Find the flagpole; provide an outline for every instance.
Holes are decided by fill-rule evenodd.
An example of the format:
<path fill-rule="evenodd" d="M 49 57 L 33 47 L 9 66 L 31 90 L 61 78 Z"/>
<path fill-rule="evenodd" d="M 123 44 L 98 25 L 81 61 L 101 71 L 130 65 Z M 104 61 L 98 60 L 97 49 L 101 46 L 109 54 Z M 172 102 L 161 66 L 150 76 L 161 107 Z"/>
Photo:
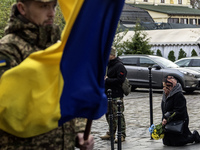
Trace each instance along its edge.
<path fill-rule="evenodd" d="M 88 119 L 86 125 L 86 127 L 84 133 L 84 140 L 87 140 L 89 136 L 91 128 L 92 122 L 93 121 Z"/>

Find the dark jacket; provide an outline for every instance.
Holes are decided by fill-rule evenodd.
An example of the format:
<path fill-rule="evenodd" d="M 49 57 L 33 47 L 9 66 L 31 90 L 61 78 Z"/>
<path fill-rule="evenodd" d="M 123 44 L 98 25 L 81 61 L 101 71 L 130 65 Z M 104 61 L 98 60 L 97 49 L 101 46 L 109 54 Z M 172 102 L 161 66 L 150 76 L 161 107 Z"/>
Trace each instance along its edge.
<path fill-rule="evenodd" d="M 174 146 L 179 146 L 184 145 L 188 143 L 188 136 L 192 134 L 191 133 L 188 127 L 189 122 L 189 118 L 187 110 L 186 101 L 186 100 L 182 92 L 182 88 L 180 84 L 178 82 L 177 85 L 172 89 L 167 97 L 166 97 L 164 93 L 163 92 L 162 104 L 161 102 L 162 113 L 162 117 L 166 119 L 168 119 L 175 111 L 175 114 L 170 121 L 180 120 L 184 120 L 185 122 L 183 129 L 183 133 L 184 134 L 180 135 L 169 133 L 165 133 L 164 140 L 163 138 L 163 142 L 165 145 Z"/>
<path fill-rule="evenodd" d="M 109 89 L 113 90 L 112 91 L 112 98 L 123 97 L 122 83 L 123 83 L 127 74 L 126 68 L 124 66 L 120 59 L 121 58 L 116 57 L 115 59 L 109 61 L 108 65 L 107 74 L 108 78 L 105 81 L 106 92 Z"/>

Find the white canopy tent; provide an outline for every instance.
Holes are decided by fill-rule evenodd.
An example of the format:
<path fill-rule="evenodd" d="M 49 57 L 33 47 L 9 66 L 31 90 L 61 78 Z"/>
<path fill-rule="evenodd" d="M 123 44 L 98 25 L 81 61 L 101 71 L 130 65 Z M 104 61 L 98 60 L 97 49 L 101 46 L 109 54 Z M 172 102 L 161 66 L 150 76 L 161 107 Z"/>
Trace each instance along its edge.
<path fill-rule="evenodd" d="M 161 51 L 163 57 L 168 58 L 168 56 L 169 52 L 173 50 L 175 55 L 176 59 L 178 58 L 179 52 L 181 48 L 186 52 L 188 58 L 189 57 L 190 57 L 193 49 L 198 53 L 196 54 L 200 55 L 200 47 L 199 49 L 200 41 L 200 28 L 187 28 L 183 29 L 176 29 L 148 30 L 146 30 L 142 31 L 146 33 L 148 38 L 150 38 L 149 43 L 152 47 L 151 50 L 153 50 L 155 54 L 158 49 Z M 134 31 L 128 31 L 121 41 L 120 42 L 120 43 L 128 40 L 134 35 Z M 121 35 L 123 34 L 121 33 L 120 33 Z"/>

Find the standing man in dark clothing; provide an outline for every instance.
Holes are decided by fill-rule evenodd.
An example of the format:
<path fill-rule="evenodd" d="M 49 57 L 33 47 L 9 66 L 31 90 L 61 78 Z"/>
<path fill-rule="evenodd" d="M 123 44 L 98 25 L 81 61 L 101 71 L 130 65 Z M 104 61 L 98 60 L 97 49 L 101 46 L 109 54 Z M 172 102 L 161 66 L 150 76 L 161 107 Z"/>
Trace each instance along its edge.
<path fill-rule="evenodd" d="M 113 120 L 113 135 L 115 138 L 115 135 L 118 123 L 117 112 L 117 100 L 121 100 L 122 101 L 121 108 L 122 115 L 121 118 L 121 131 L 122 135 L 121 140 L 122 142 L 125 141 L 126 133 L 125 131 L 126 129 L 125 119 L 123 114 L 124 110 L 123 94 L 122 84 L 125 80 L 127 73 L 127 72 L 123 64 L 119 58 L 117 57 L 116 56 L 116 50 L 113 46 L 109 57 L 109 61 L 107 70 L 107 74 L 105 77 L 105 85 L 106 91 L 109 89 L 113 90 L 112 91 L 112 102 Z M 107 132 L 105 136 L 101 136 L 101 139 L 104 140 L 109 140 L 111 136 L 110 137 L 110 132 Z M 106 119 L 109 125 L 109 117 L 108 119 L 109 112 L 107 112 L 106 115 Z M 115 140 L 116 144 L 118 142 L 117 139 Z"/>

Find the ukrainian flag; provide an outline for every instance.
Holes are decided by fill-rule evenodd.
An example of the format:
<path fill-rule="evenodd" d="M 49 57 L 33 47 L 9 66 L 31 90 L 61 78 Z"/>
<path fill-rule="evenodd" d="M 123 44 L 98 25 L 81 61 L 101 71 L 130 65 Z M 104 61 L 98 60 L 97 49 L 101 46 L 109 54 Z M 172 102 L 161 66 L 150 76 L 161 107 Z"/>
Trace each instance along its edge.
<path fill-rule="evenodd" d="M 106 96 L 104 93 L 104 76 L 113 39 L 119 18 L 124 2 L 124 0 L 59 0 L 60 5 L 66 22 L 66 25 L 63 31 L 61 42 L 57 43 L 43 51 L 40 51 L 33 53 L 19 65 L 5 72 L 2 76 L 0 80 L 0 129 L 19 137 L 32 137 L 49 131 L 76 117 L 83 117 L 91 120 L 100 118 L 107 111 L 107 101 Z"/>

